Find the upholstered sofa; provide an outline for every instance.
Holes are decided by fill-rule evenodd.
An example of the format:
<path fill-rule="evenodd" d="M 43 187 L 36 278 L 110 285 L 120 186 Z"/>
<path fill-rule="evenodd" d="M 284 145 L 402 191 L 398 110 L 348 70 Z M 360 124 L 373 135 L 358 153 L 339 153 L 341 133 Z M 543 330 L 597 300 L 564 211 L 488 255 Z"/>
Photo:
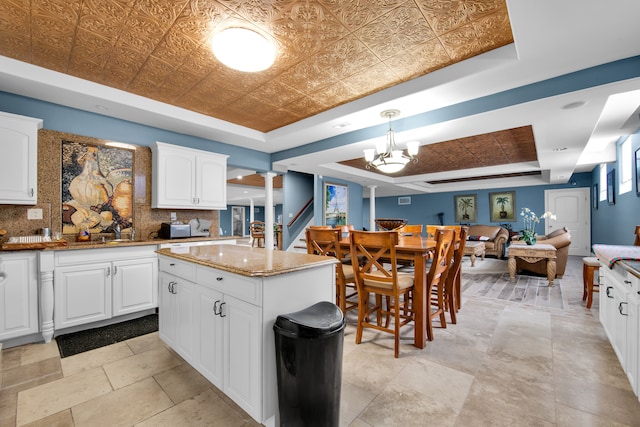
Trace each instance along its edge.
<path fill-rule="evenodd" d="M 505 248 L 509 237 L 509 233 L 507 229 L 501 226 L 485 225 L 470 225 L 468 233 L 468 240 L 471 241 L 476 240 L 485 242 L 485 255 L 492 255 L 498 258 L 503 258 L 505 254 Z"/>
<path fill-rule="evenodd" d="M 544 236 L 537 236 L 536 243 L 542 244 L 550 244 L 556 247 L 556 278 L 562 278 L 565 272 L 571 241 L 571 235 L 568 229 L 564 227 L 552 232 Z M 535 263 L 529 263 L 516 257 L 516 269 L 519 271 L 527 271 L 541 275 L 546 275 L 547 269 L 547 260 L 541 260 Z M 526 244 L 524 241 L 520 240 L 516 237 L 511 244 Z"/>

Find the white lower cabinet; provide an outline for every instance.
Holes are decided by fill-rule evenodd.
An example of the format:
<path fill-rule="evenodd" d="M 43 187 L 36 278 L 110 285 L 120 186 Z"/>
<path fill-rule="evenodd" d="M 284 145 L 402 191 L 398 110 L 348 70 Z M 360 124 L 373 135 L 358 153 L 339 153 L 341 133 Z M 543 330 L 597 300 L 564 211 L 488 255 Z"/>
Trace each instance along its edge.
<path fill-rule="evenodd" d="M 604 276 L 600 291 L 600 318 L 607 335 L 635 393 L 639 396 L 640 367 L 640 280 L 620 265 L 615 264 L 613 270 L 602 264 L 600 270 Z"/>
<path fill-rule="evenodd" d="M 94 322 L 157 307 L 157 257 L 154 251 L 156 246 L 110 249 L 100 249 L 69 251 L 58 251 L 55 255 L 54 284 L 54 324 L 56 330 Z"/>
<path fill-rule="evenodd" d="M 38 321 L 38 297 L 37 258 L 35 252 L 21 252 L 0 254 L 0 342 L 38 332 L 39 328 Z"/>

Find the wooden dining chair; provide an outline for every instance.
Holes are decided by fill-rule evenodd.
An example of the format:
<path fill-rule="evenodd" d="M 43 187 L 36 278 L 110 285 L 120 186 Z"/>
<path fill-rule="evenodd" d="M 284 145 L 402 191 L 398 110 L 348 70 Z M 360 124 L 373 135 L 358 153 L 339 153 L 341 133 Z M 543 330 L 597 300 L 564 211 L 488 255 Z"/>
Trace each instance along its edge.
<path fill-rule="evenodd" d="M 404 226 L 397 230 L 400 235 L 409 236 L 421 237 L 422 236 L 423 226 L 422 224 L 410 224 Z"/>
<path fill-rule="evenodd" d="M 399 349 L 400 329 L 414 320 L 414 312 L 408 304 L 409 293 L 414 289 L 413 274 L 398 273 L 396 263 L 396 246 L 398 242 L 398 233 L 393 231 L 369 232 L 359 231 L 352 231 L 350 235 L 352 259 L 363 254 L 365 261 L 363 266 L 354 266 L 356 283 L 358 288 L 358 318 L 356 334 L 356 344 L 361 344 L 363 329 L 369 328 L 394 335 L 394 357 L 399 357 Z M 390 260 L 390 270 L 384 269 L 384 260 Z M 370 297 L 373 293 L 375 302 L 371 306 Z M 393 318 L 393 324 L 389 326 L 389 318 Z M 375 314 L 375 322 L 371 320 Z"/>
<path fill-rule="evenodd" d="M 426 225 L 426 231 L 427 239 L 434 240 L 436 239 L 436 234 L 437 230 L 443 230 L 450 229 L 454 230 L 455 234 L 454 238 L 457 238 L 457 235 L 459 235 L 461 226 L 457 225 Z"/>
<path fill-rule="evenodd" d="M 445 307 L 449 314 L 452 324 L 457 324 L 457 319 L 456 314 L 461 305 L 461 266 L 468 233 L 469 227 L 463 225 L 459 234 L 451 246 L 450 251 L 453 251 L 453 257 L 445 280 L 444 293 Z"/>
<path fill-rule="evenodd" d="M 436 243 L 434 257 L 427 275 L 427 282 L 426 297 L 431 299 L 427 305 L 428 309 L 427 318 L 427 339 L 430 341 L 434 339 L 433 330 L 433 319 L 438 317 L 443 328 L 446 328 L 445 308 L 444 299 L 444 290 L 447 274 L 451 264 L 451 259 L 453 255 L 451 248 L 454 244 L 454 237 L 455 233 L 453 229 L 440 229 L 435 232 L 435 237 Z"/>
<path fill-rule="evenodd" d="M 255 246 L 262 248 L 265 244 L 265 223 L 261 221 L 254 221 L 250 223 L 250 233 L 252 240 L 252 247 Z"/>
<path fill-rule="evenodd" d="M 332 256 L 342 261 L 346 256 L 345 251 L 341 249 L 340 243 L 341 233 L 339 229 L 329 229 L 307 228 L 306 233 L 306 237 L 307 253 L 325 256 Z M 351 265 L 340 262 L 336 266 L 336 303 L 345 315 L 350 310 L 358 307 L 357 292 L 354 275 L 354 271 Z"/>

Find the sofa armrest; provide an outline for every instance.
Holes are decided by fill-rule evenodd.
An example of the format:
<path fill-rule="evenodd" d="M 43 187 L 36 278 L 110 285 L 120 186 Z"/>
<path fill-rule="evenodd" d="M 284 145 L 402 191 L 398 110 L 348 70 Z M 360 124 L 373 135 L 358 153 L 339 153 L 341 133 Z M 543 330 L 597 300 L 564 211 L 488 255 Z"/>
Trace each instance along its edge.
<path fill-rule="evenodd" d="M 558 249 L 565 247 L 571 244 L 571 235 L 567 232 L 550 238 L 546 238 L 542 237 L 537 239 L 537 242 L 540 243 L 548 244 L 552 245 Z"/>

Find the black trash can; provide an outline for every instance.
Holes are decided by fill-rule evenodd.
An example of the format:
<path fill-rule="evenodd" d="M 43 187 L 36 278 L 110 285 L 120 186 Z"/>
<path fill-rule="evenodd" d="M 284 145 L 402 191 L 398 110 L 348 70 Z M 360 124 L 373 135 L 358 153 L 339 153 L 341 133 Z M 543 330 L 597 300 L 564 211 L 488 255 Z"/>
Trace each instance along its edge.
<path fill-rule="evenodd" d="M 344 330 L 346 321 L 339 307 L 330 302 L 320 302 L 298 312 L 278 316 L 274 325 L 275 339 L 280 427 L 314 426 L 331 427 L 339 424 L 343 343 Z"/>

